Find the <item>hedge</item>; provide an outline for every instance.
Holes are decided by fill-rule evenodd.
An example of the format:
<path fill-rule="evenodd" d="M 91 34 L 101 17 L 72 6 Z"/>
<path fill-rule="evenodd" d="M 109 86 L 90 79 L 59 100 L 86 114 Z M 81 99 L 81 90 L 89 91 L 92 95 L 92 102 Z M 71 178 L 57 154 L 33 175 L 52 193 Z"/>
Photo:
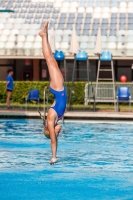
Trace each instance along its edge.
<path fill-rule="evenodd" d="M 22 81 L 15 81 L 14 84 L 14 89 L 12 97 L 11 102 L 16 103 L 21 103 L 21 104 L 25 103 L 25 99 L 27 96 L 31 88 L 32 89 L 38 89 L 40 92 L 40 99 L 43 103 L 44 91 L 44 87 L 48 88 L 47 89 L 47 95 L 49 95 L 48 102 L 51 103 L 53 102 L 53 96 L 52 94 L 48 92 L 49 82 L 44 82 L 40 81 L 36 82 Z M 74 93 L 72 96 L 72 103 L 76 105 L 77 104 L 84 104 L 84 90 L 86 82 L 75 82 L 74 85 Z M 0 84 L 0 103 L 5 103 L 6 99 L 6 92 L 4 92 L 5 88 L 6 82 L 1 81 Z M 72 85 L 71 82 L 69 82 L 66 84 L 67 88 L 68 101 L 69 101 L 69 97 L 71 85 Z"/>

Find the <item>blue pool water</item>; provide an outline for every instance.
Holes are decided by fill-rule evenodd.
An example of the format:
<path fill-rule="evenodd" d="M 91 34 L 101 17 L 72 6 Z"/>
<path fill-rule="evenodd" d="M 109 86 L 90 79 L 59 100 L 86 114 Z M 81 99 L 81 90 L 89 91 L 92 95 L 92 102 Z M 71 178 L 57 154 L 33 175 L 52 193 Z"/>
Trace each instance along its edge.
<path fill-rule="evenodd" d="M 43 136 L 41 120 L 1 120 L 0 123 L 0 200 L 82 200 L 133 200 L 133 124 L 119 123 L 103 123 L 65 122 L 63 126 L 62 132 L 59 137 L 58 155 L 59 161 L 56 165 L 49 165 L 49 160 L 51 157 L 51 152 L 48 139 Z"/>

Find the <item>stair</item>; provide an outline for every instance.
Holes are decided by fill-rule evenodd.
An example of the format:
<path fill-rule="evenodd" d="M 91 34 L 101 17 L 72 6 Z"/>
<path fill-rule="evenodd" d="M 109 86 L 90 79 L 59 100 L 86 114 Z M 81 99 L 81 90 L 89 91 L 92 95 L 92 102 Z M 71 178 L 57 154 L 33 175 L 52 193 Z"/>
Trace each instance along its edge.
<path fill-rule="evenodd" d="M 107 100 L 112 100 L 114 103 L 114 107 L 116 111 L 116 102 L 115 87 L 114 69 L 112 57 L 112 55 L 110 59 L 105 58 L 107 59 L 104 60 L 103 56 L 101 60 L 101 58 L 99 58 L 98 65 L 97 77 L 96 82 L 95 94 L 94 105 L 94 110 L 96 110 L 96 102 L 101 102 L 103 99 L 103 102 L 107 102 Z M 111 86 L 110 88 L 104 87 L 99 87 L 99 81 L 109 81 L 111 82 Z M 111 64 L 110 69 L 104 69 L 106 68 L 102 69 L 101 66 L 101 61 L 104 62 L 104 61 L 112 63 Z M 107 71 L 111 73 L 111 78 L 100 78 L 100 72 L 103 72 L 101 71 L 105 72 Z M 105 93 L 109 96 L 102 96 L 101 92 L 104 90 L 108 90 L 110 92 Z M 101 94 L 100 96 L 98 95 Z M 111 92 L 112 90 L 112 94 Z"/>

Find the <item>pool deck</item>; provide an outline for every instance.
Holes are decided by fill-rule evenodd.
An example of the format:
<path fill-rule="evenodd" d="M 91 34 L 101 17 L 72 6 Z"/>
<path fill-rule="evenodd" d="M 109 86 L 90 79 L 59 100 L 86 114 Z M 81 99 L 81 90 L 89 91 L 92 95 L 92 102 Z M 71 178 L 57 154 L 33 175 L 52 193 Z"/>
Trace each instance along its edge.
<path fill-rule="evenodd" d="M 71 120 L 123 120 L 132 121 L 133 119 L 133 112 L 124 112 L 104 111 L 98 111 L 94 112 L 90 111 L 67 111 L 64 116 L 64 119 Z M 0 118 L 23 118 L 40 119 L 38 112 L 34 110 L 35 111 L 27 111 L 20 109 L 15 109 L 9 110 L 0 108 Z M 42 116 L 43 115 L 43 111 L 41 111 Z"/>

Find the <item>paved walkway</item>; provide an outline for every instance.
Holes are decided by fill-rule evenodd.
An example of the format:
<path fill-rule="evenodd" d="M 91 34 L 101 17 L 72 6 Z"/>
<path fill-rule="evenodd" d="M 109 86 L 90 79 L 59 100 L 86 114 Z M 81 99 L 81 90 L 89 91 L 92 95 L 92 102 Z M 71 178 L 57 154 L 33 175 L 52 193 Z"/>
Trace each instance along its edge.
<path fill-rule="evenodd" d="M 133 120 L 133 112 L 122 112 L 106 111 L 107 112 L 103 111 L 92 112 L 90 111 L 69 111 L 65 113 L 65 119 L 69 119 L 78 120 L 82 119 L 91 120 Z M 34 118 L 38 119 L 40 118 L 38 112 L 34 110 L 35 111 L 29 111 L 28 109 L 27 113 L 25 110 L 17 109 L 10 110 L 4 109 L 0 109 L 0 118 Z M 42 116 L 43 115 L 43 111 L 41 111 Z"/>

